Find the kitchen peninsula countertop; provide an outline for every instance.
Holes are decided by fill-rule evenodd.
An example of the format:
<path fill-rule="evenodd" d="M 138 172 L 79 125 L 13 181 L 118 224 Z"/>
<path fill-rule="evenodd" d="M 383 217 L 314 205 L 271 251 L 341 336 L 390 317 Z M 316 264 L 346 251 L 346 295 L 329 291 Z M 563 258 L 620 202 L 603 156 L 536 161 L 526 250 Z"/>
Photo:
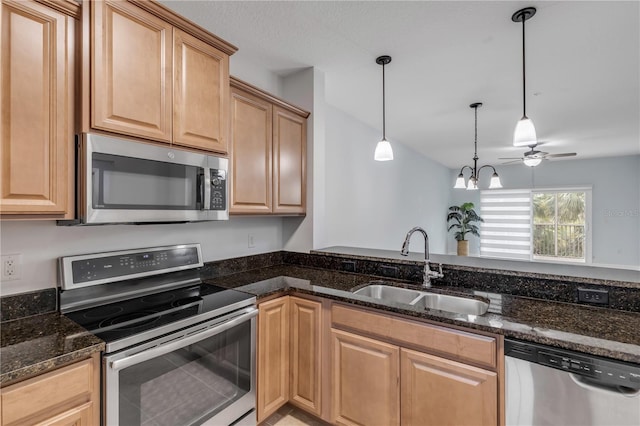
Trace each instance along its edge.
<path fill-rule="evenodd" d="M 88 332 L 74 322 L 59 313 L 47 313 L 0 323 L 0 388 L 8 385 L 77 361 L 87 358 L 93 354 L 104 350 L 105 346 L 103 341 Z"/>
<path fill-rule="evenodd" d="M 490 294 L 490 308 L 487 314 L 480 316 L 459 314 L 384 301 L 354 294 L 350 291 L 374 281 L 381 282 L 379 277 L 290 265 L 278 265 L 206 280 L 207 283 L 250 293 L 261 299 L 295 292 L 318 296 L 354 305 L 373 308 L 386 312 L 503 335 L 508 337 L 625 361 L 640 364 L 640 313 L 629 312 L 581 305 L 506 295 Z M 430 289 L 436 292 L 464 293 L 468 296 L 477 297 L 471 289 L 436 287 Z M 385 282 L 389 284 L 412 288 L 417 288 L 415 284 L 396 282 Z"/>

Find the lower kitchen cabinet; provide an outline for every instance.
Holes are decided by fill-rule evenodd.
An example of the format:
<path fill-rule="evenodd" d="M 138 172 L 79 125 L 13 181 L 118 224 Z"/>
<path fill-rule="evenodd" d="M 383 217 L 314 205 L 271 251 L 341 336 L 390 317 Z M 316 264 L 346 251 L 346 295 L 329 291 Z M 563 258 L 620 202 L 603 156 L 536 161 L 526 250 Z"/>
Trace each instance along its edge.
<path fill-rule="evenodd" d="M 331 308 L 332 360 L 332 422 L 337 424 L 360 425 L 407 425 L 424 426 L 492 425 L 504 424 L 500 414 L 500 365 L 498 361 L 501 357 L 499 337 L 480 334 L 443 326 L 415 321 L 396 316 L 334 303 Z"/>
<path fill-rule="evenodd" d="M 497 425 L 497 397 L 498 385 L 496 373 L 439 357 L 406 349 L 401 349 L 401 417 L 403 426 L 413 426 L 436 425 L 440 426 L 485 425 Z"/>
<path fill-rule="evenodd" d="M 258 333 L 258 422 L 262 422 L 284 404 L 288 402 L 330 423 L 340 425 L 412 425 L 416 426 L 503 425 L 502 372 L 502 345 L 500 336 L 414 320 L 351 306 L 312 296 L 298 295 L 277 298 L 259 304 Z"/>
<path fill-rule="evenodd" d="M 290 301 L 290 312 L 291 326 L 290 330 L 291 356 L 290 362 L 291 376 L 290 402 L 295 405 L 317 416 L 321 416 L 321 355 L 323 341 L 322 336 L 322 302 L 291 296 Z"/>
<path fill-rule="evenodd" d="M 289 297 L 285 296 L 259 304 L 257 357 L 258 361 L 257 372 L 257 421 L 261 422 L 276 411 L 289 400 L 289 388 L 290 372 L 289 367 L 290 351 L 289 328 Z"/>
<path fill-rule="evenodd" d="M 333 383 L 332 387 L 333 401 L 333 411 L 332 423 L 348 425 L 380 425 L 391 426 L 400 424 L 399 359 L 400 350 L 397 346 L 338 330 L 332 330 L 332 353 Z"/>
<path fill-rule="evenodd" d="M 24 425 L 88 426 L 100 424 L 100 353 L 93 357 L 41 375 L 7 387 L 1 390 L 1 399 L 0 422 L 1 426 Z"/>

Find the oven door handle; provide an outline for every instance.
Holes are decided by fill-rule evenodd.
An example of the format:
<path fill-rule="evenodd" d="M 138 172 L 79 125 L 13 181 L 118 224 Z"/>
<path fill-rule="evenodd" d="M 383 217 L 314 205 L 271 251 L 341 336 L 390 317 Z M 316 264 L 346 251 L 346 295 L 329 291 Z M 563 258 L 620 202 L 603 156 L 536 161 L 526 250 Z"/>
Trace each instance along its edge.
<path fill-rule="evenodd" d="M 252 307 L 250 311 L 212 328 L 207 329 L 199 333 L 177 340 L 143 351 L 122 359 L 112 361 L 110 364 L 112 370 L 117 371 L 149 360 L 166 354 L 198 342 L 202 340 L 223 332 L 257 316 L 259 311 Z"/>

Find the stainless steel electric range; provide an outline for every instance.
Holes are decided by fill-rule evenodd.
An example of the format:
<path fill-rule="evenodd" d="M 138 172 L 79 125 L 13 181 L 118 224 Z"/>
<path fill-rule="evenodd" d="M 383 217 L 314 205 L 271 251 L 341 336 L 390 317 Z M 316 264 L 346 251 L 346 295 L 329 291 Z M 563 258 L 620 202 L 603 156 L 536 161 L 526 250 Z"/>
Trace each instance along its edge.
<path fill-rule="evenodd" d="M 202 283 L 197 270 L 203 265 L 199 243 L 173 246 L 150 248 L 64 257 L 59 259 L 61 312 L 107 343 L 102 365 L 103 391 L 103 421 L 105 425 L 131 426 L 136 425 L 162 426 L 191 425 L 255 425 L 255 342 L 257 310 L 255 296 Z"/>

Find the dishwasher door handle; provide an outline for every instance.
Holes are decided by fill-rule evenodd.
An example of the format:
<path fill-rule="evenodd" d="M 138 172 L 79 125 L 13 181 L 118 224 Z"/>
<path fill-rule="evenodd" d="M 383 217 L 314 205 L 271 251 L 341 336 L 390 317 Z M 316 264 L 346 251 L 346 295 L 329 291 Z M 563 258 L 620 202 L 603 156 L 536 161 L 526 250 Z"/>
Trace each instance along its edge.
<path fill-rule="evenodd" d="M 634 391 L 633 389 L 621 387 L 614 387 L 603 385 L 599 386 L 599 385 L 592 382 L 588 382 L 584 380 L 582 376 L 577 375 L 573 373 L 569 373 L 569 376 L 575 384 L 582 388 L 593 391 L 599 391 L 604 393 L 632 398 L 640 396 L 640 389 Z"/>

